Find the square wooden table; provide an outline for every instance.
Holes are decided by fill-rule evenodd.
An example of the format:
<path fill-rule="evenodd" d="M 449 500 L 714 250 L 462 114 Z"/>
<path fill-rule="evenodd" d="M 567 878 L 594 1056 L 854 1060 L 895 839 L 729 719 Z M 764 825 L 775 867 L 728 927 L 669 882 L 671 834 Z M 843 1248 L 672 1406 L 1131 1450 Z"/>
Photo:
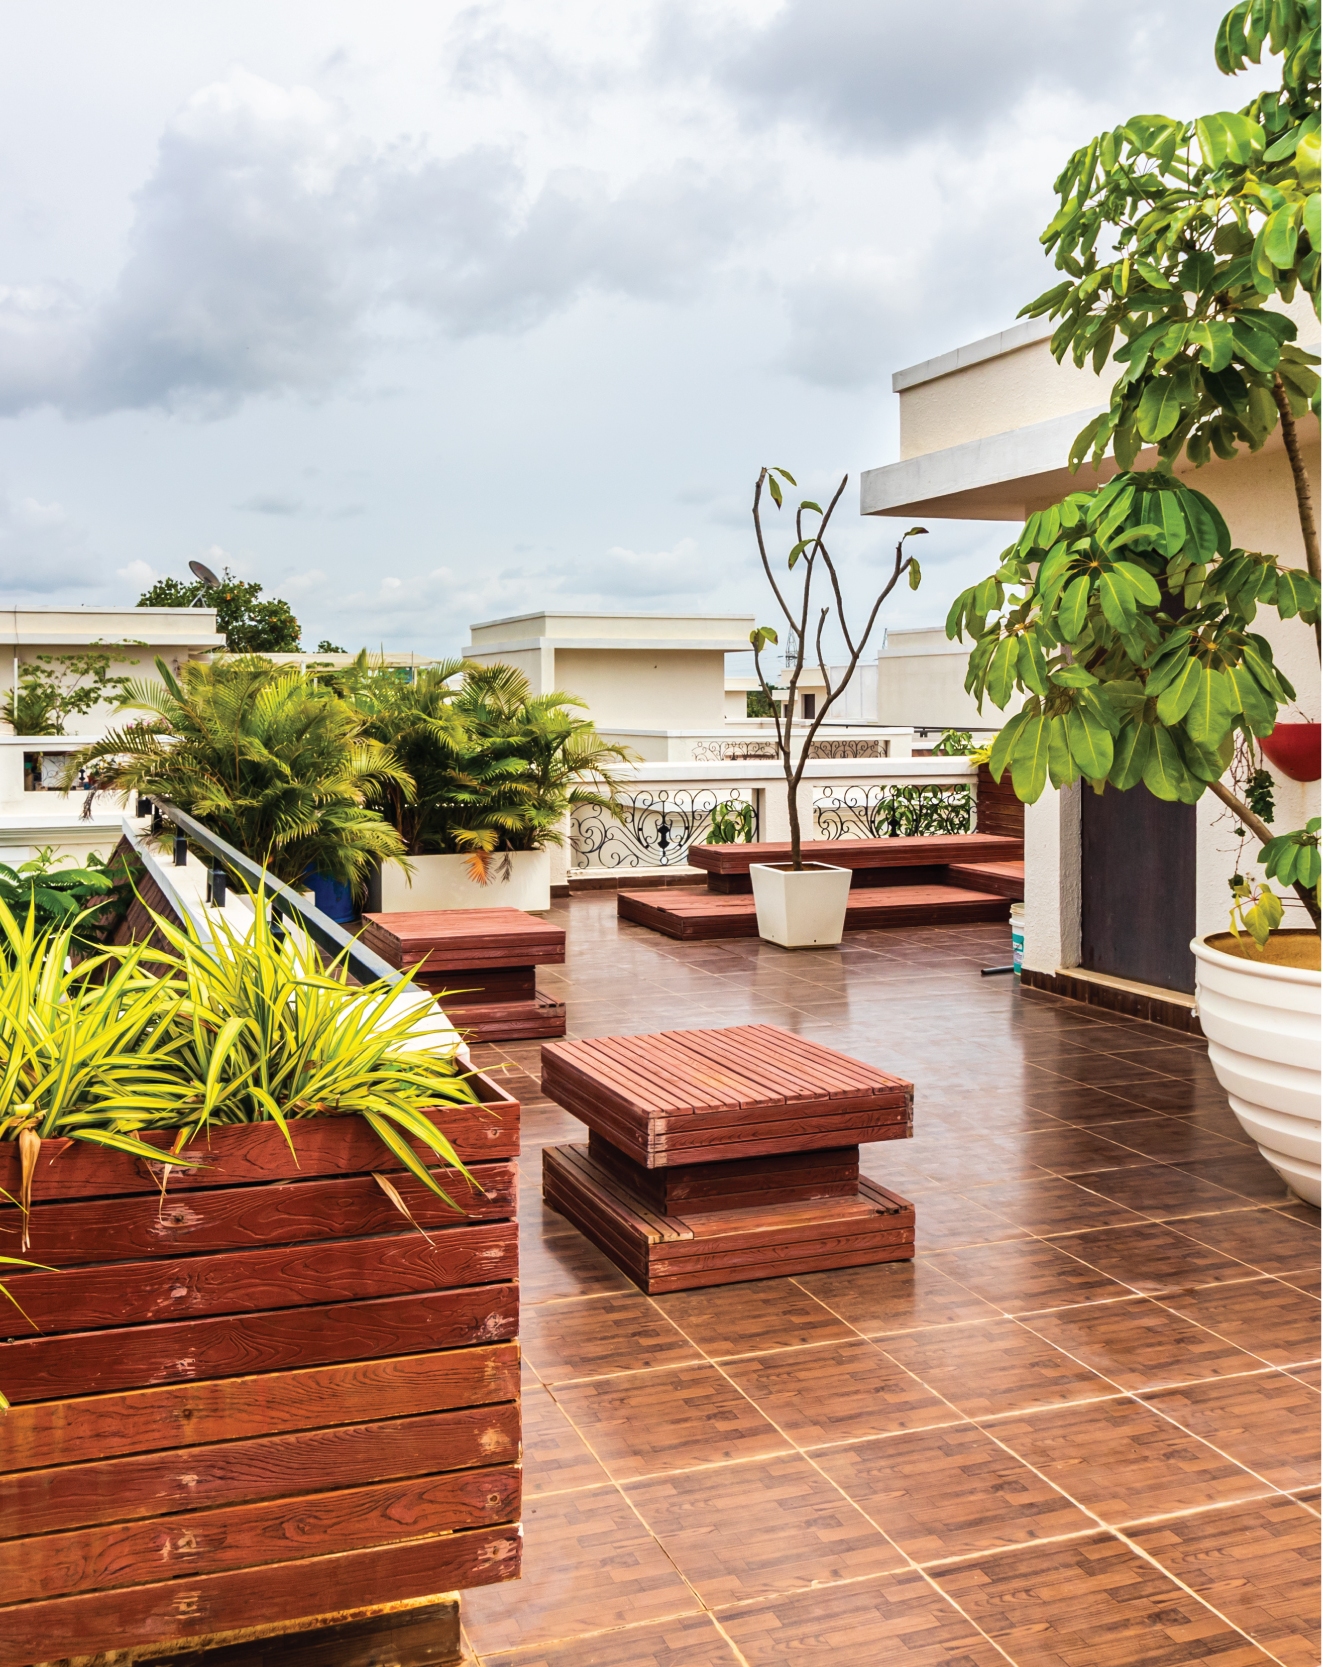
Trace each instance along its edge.
<path fill-rule="evenodd" d="M 658 1292 L 913 1257 L 914 1206 L 859 1172 L 859 1144 L 911 1135 L 913 1092 L 911 1083 L 776 1027 L 758 1025 L 550 1043 L 542 1048 L 543 1091 L 589 1126 L 589 1143 L 543 1149 L 545 1201 L 571 1221 L 647 1292 Z"/>
<path fill-rule="evenodd" d="M 362 942 L 400 970 L 416 968 L 415 983 L 440 997 L 455 1026 L 473 1040 L 485 1041 L 564 1036 L 566 1007 L 536 987 L 536 966 L 565 961 L 565 929 L 513 908 L 469 909 L 365 913 Z"/>

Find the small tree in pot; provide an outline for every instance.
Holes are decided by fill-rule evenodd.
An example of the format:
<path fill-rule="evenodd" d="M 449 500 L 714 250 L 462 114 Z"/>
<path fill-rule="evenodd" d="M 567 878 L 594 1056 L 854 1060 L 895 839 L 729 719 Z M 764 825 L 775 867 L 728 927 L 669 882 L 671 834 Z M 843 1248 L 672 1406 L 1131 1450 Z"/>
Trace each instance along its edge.
<path fill-rule="evenodd" d="M 851 631 L 837 568 L 824 539 L 849 478 L 843 476 L 825 511 L 813 500 L 801 500 L 795 511 L 795 537 L 787 557 L 788 582 L 778 578 L 769 556 L 763 521 L 764 488 L 778 510 L 785 504 L 781 481 L 795 488 L 795 478 L 785 469 L 763 467 L 756 482 L 752 512 L 760 561 L 790 634 L 789 679 L 775 693 L 764 669 L 761 655 L 768 645 L 780 643 L 776 628 L 761 625 L 750 634 L 760 688 L 774 715 L 777 754 L 785 774 L 791 850 L 789 865 L 753 865 L 752 874 L 761 935 L 789 947 L 840 942 L 851 873 L 803 859 L 798 793 L 816 737 L 853 675 L 869 642 L 882 605 L 906 573 L 910 588 L 917 589 L 922 575 L 917 560 L 903 550 L 907 538 L 927 532 L 922 526 L 909 529 L 896 544 L 892 568 L 857 637 Z M 823 697 L 810 717 L 804 717 L 802 734 L 796 739 L 796 706 L 811 640 L 814 660 L 823 680 Z M 831 625 L 844 639 L 847 659 L 843 675 L 834 683 L 826 662 L 824 634 Z M 793 894 L 808 897 L 814 891 L 824 895 L 822 912 L 808 906 L 797 924 Z M 815 606 L 814 581 L 823 572 L 830 590 L 829 603 Z"/>

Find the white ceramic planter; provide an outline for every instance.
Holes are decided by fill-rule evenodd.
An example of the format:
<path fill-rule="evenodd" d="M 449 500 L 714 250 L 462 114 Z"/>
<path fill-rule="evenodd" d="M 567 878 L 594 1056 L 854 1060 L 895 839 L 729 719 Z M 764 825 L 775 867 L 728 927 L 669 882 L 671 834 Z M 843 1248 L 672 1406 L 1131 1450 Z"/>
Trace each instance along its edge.
<path fill-rule="evenodd" d="M 410 877 L 398 864 L 388 863 L 382 869 L 381 909 L 386 912 L 511 907 L 531 912 L 550 909 L 550 851 L 544 850 L 494 854 L 488 861 L 488 884 L 482 886 L 471 877 L 468 857 L 455 855 L 433 855 L 409 858 L 414 873 Z"/>
<path fill-rule="evenodd" d="M 779 865 L 751 864 L 750 871 L 760 937 L 787 948 L 826 946 L 841 943 L 853 871 L 821 863 L 808 863 L 798 872 Z"/>
<path fill-rule="evenodd" d="M 1209 1059 L 1239 1122 L 1286 1183 L 1303 1198 L 1317 1206 L 1320 1201 L 1320 972 L 1253 962 L 1220 951 L 1195 938 L 1197 1013 L 1209 1045 Z"/>

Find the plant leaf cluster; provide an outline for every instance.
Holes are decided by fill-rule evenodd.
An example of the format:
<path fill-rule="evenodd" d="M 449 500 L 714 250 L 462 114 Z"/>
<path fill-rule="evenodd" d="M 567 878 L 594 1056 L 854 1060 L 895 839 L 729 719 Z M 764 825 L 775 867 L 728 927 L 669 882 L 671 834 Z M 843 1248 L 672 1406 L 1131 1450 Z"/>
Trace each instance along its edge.
<path fill-rule="evenodd" d="M 1123 366 L 1108 409 L 1082 429 L 1071 450 L 1072 468 L 1091 452 L 1095 466 L 1111 446 L 1120 468 L 1129 470 L 1143 445 L 1156 445 L 1164 462 L 1233 457 L 1242 443 L 1257 451 L 1280 421 L 1294 420 L 1319 404 L 1318 359 L 1296 346 L 1296 323 L 1268 302 L 1289 302 L 1300 288 L 1319 306 L 1320 215 L 1319 12 L 1317 0 L 1245 0 L 1224 17 L 1215 43 L 1218 66 L 1228 75 L 1259 59 L 1264 46 L 1283 57 L 1283 83 L 1236 112 L 1220 111 L 1185 122 L 1162 115 L 1137 115 L 1075 151 L 1055 183 L 1060 205 L 1041 238 L 1066 278 L 1024 308 L 1022 315 L 1058 319 L 1051 351 L 1100 372 L 1110 355 Z"/>
<path fill-rule="evenodd" d="M 101 946 L 108 937 L 107 927 L 121 918 L 128 901 L 118 908 L 121 893 L 128 893 L 129 884 L 123 863 L 91 852 L 82 867 L 62 866 L 75 860 L 68 855 L 56 858 L 53 845 L 41 848 L 34 857 L 14 867 L 0 863 L 0 900 L 19 920 L 33 914 L 37 932 L 68 924 L 73 926 L 73 954 L 85 954 Z"/>
<path fill-rule="evenodd" d="M 974 639 L 965 688 L 1002 709 L 1018 691 L 1027 698 L 994 742 L 988 764 L 998 779 L 1009 764 L 1016 793 L 1025 802 L 1084 777 L 1100 791 L 1107 782 L 1124 791 L 1142 781 L 1158 798 L 1194 803 L 1229 765 L 1235 730 L 1256 737 L 1272 732 L 1279 704 L 1295 696 L 1264 636 L 1252 629 L 1260 607 L 1313 623 L 1319 614 L 1319 586 L 1305 571 L 1285 567 L 1274 557 L 1235 548 L 1216 505 L 1163 470 L 1121 474 L 1099 490 L 1072 494 L 1055 507 L 1031 515 L 994 575 L 960 594 L 947 617 L 947 636 Z"/>
<path fill-rule="evenodd" d="M 118 702 L 131 681 L 126 675 L 111 674 L 115 659 L 95 644 L 89 650 L 58 656 L 40 654 L 18 664 L 18 689 L 10 688 L 0 706 L 0 714 L 18 736 L 64 735 L 67 718 L 86 715 L 98 704 Z"/>
<path fill-rule="evenodd" d="M 171 608 L 200 607 L 215 609 L 218 629 L 225 634 L 227 650 L 237 654 L 299 652 L 302 631 L 290 605 L 281 598 L 261 599 L 263 588 L 259 582 L 238 580 L 228 567 L 224 568 L 219 586 L 211 587 L 197 580 L 183 581 L 168 577 L 156 581 L 138 600 L 138 607 Z"/>

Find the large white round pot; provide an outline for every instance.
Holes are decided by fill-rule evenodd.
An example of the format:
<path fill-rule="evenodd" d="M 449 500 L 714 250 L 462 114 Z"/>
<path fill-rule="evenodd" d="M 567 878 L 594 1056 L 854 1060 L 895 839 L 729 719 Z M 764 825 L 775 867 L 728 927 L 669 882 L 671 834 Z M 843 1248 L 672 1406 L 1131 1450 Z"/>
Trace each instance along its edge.
<path fill-rule="evenodd" d="M 550 851 L 542 850 L 492 854 L 487 860 L 485 886 L 472 876 L 470 858 L 459 855 L 430 855 L 410 857 L 411 876 L 396 862 L 383 865 L 381 881 L 381 910 L 391 912 L 511 907 L 527 911 L 550 910 Z"/>
<path fill-rule="evenodd" d="M 1247 960 L 1224 952 L 1197 938 L 1190 945 L 1196 960 L 1196 1009 L 1209 1046 L 1209 1059 L 1239 1122 L 1290 1188 L 1316 1207 L 1320 1201 L 1320 971 Z"/>
<path fill-rule="evenodd" d="M 750 871 L 760 937 L 787 948 L 828 946 L 841 943 L 853 871 L 821 863 L 808 862 L 797 872 L 786 864 L 750 864 Z"/>

